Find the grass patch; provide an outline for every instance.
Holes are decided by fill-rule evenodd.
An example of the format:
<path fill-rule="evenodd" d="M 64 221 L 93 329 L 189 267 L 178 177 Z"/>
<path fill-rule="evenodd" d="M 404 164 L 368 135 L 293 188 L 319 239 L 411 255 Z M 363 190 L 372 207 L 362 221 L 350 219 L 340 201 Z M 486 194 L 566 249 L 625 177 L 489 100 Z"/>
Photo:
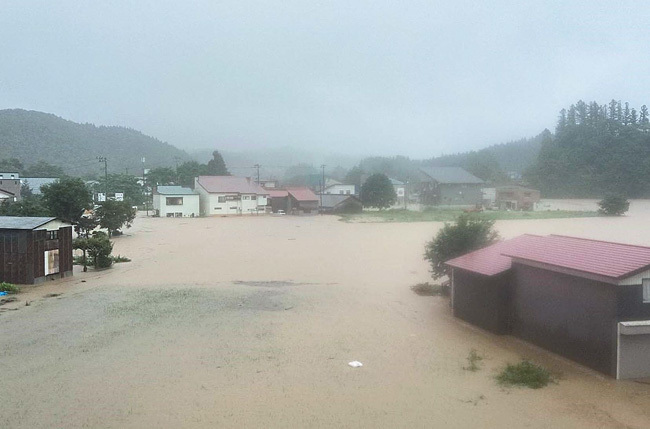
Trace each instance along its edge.
<path fill-rule="evenodd" d="M 446 295 L 446 289 L 444 286 L 437 284 L 433 284 L 426 282 L 424 283 L 419 283 L 415 285 L 411 286 L 411 290 L 417 294 L 421 296 L 439 296 Z"/>
<path fill-rule="evenodd" d="M 463 367 L 463 369 L 468 371 L 475 372 L 480 369 L 480 365 L 483 359 L 483 356 L 479 354 L 477 350 L 472 349 L 468 355 L 467 359 L 468 365 Z"/>
<path fill-rule="evenodd" d="M 0 292 L 6 292 L 9 294 L 19 293 L 20 291 L 20 287 L 14 284 L 9 283 L 5 282 L 1 282 L 0 285 Z"/>
<path fill-rule="evenodd" d="M 374 223 L 391 222 L 448 222 L 453 221 L 464 212 L 459 209 L 428 208 L 422 211 L 413 211 L 401 209 L 395 209 L 376 211 L 365 211 L 361 213 L 353 214 L 345 214 L 339 215 L 341 221 L 348 222 Z M 475 216 L 481 219 L 494 220 L 542 219 L 574 218 L 585 217 L 594 217 L 601 216 L 597 211 L 569 211 L 565 210 L 543 211 L 488 211 L 474 213 Z"/>
<path fill-rule="evenodd" d="M 496 377 L 498 383 L 503 386 L 525 386 L 534 389 L 538 389 L 546 386 L 550 383 L 555 382 L 555 379 L 549 371 L 542 367 L 526 360 L 516 364 L 508 364 Z"/>
<path fill-rule="evenodd" d="M 118 263 L 131 262 L 131 259 L 127 257 L 120 255 L 116 255 L 118 256 L 111 256 L 111 260 L 112 259 L 114 263 Z"/>

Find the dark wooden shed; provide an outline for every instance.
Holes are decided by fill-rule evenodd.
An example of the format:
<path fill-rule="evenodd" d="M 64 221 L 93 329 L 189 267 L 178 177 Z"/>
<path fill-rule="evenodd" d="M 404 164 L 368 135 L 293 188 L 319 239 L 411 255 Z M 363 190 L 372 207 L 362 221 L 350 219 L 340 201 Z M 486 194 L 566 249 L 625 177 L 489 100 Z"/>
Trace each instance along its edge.
<path fill-rule="evenodd" d="M 18 284 L 33 284 L 42 282 L 49 278 L 60 278 L 72 275 L 73 269 L 72 225 L 53 217 L 18 217 L 0 216 L 0 281 Z"/>
<path fill-rule="evenodd" d="M 498 334 L 511 334 L 601 372 L 617 378 L 650 377 L 650 247 L 636 246 L 571 237 L 523 235 L 447 261 L 452 270 L 452 304 L 454 315 L 479 327 Z"/>

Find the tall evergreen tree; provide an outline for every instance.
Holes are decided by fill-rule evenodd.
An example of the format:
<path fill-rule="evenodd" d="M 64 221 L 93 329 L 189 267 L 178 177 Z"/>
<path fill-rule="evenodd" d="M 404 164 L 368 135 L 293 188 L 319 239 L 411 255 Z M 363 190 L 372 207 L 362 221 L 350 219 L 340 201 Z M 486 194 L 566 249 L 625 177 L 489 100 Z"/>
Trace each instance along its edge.
<path fill-rule="evenodd" d="M 567 113 L 566 109 L 563 108 L 560 112 L 556 129 L 556 133 L 562 131 L 567 125 Z"/>
<path fill-rule="evenodd" d="M 617 101 L 616 106 L 616 119 L 619 123 L 623 123 L 623 113 L 621 103 L 621 101 Z"/>
<path fill-rule="evenodd" d="M 576 109 L 575 105 L 571 105 L 568 111 L 567 116 L 567 125 L 571 126 L 576 125 Z"/>
<path fill-rule="evenodd" d="M 625 105 L 623 113 L 622 121 L 623 125 L 629 125 L 631 122 L 631 113 L 630 111 L 629 102 L 625 102 Z"/>
<path fill-rule="evenodd" d="M 225 162 L 223 158 L 219 152 L 215 150 L 213 153 L 213 159 L 208 162 L 206 172 L 207 175 L 220 176 L 229 176 L 231 175 L 226 166 Z"/>
<path fill-rule="evenodd" d="M 586 124 L 587 122 L 587 106 L 585 102 L 581 100 L 579 100 L 576 104 L 575 109 L 576 107 L 576 122 L 579 124 Z"/>
<path fill-rule="evenodd" d="M 609 119 L 616 121 L 617 119 L 616 112 L 616 108 L 617 104 L 616 100 L 612 99 L 609 103 Z"/>
<path fill-rule="evenodd" d="M 638 116 L 637 112 L 635 108 L 633 108 L 631 109 L 630 118 L 630 122 L 632 125 L 636 125 L 638 121 Z"/>
<path fill-rule="evenodd" d="M 648 109 L 646 105 L 641 106 L 641 110 L 639 119 L 639 123 L 644 131 L 647 131 L 649 126 L 650 126 L 650 119 Z"/>

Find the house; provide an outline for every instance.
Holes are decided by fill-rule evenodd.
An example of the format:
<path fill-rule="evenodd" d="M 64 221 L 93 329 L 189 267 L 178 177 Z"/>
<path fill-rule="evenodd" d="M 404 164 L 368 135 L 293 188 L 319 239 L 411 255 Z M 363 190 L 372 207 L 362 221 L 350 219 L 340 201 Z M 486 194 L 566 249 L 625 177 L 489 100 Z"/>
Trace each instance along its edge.
<path fill-rule="evenodd" d="M 340 183 L 338 183 L 327 186 L 322 193 L 327 194 L 350 195 L 356 195 L 356 185 L 348 185 Z"/>
<path fill-rule="evenodd" d="M 14 202 L 17 200 L 14 194 L 8 191 L 6 191 L 0 190 L 0 204 L 1 204 L 6 201 L 10 202 Z"/>
<path fill-rule="evenodd" d="M 21 198 L 21 184 L 19 174 L 18 172 L 4 172 L 0 171 L 0 190 L 6 195 L 12 195 L 15 201 L 19 201 Z"/>
<path fill-rule="evenodd" d="M 267 191 L 269 192 L 267 205 L 268 209 L 273 213 L 283 212 L 284 213 L 288 213 L 290 209 L 289 202 L 289 194 L 287 190 L 281 189 L 271 189 Z"/>
<path fill-rule="evenodd" d="M 650 247 L 637 246 L 556 235 L 546 236 L 524 235 L 511 240 L 498 243 L 445 262 L 451 269 L 451 299 L 454 316 L 497 334 L 510 334 L 613 377 L 622 378 L 650 377 Z"/>
<path fill-rule="evenodd" d="M 504 186 L 495 188 L 495 205 L 501 210 L 533 210 L 535 204 L 539 202 L 541 198 L 540 191 L 519 186 Z"/>
<path fill-rule="evenodd" d="M 273 179 L 262 179 L 259 181 L 259 185 L 266 189 L 271 189 L 278 188 L 279 184 L 277 180 Z"/>
<path fill-rule="evenodd" d="M 322 201 L 322 205 L 321 209 L 322 213 L 338 214 L 345 213 L 360 213 L 363 209 L 360 199 L 354 195 L 338 194 L 321 194 Z"/>
<path fill-rule="evenodd" d="M 396 201 L 396 205 L 400 206 L 404 204 L 404 200 L 406 196 L 406 187 L 404 183 L 398 180 L 392 178 L 388 178 L 393 186 L 395 193 L 397 197 Z"/>
<path fill-rule="evenodd" d="M 199 195 L 189 188 L 178 186 L 156 186 L 153 191 L 153 205 L 155 216 L 164 217 L 196 217 L 200 215 L 200 208 Z"/>
<path fill-rule="evenodd" d="M 20 284 L 33 284 L 42 282 L 47 279 L 68 277 L 72 275 L 73 269 L 72 225 L 53 217 L 22 217 L 0 216 L 0 282 L 6 282 Z"/>
<path fill-rule="evenodd" d="M 481 190 L 484 186 L 484 182 L 460 167 L 428 167 L 420 169 L 420 182 L 419 187 L 420 203 L 428 205 L 462 206 L 476 206 L 482 204 L 482 192 Z"/>
<path fill-rule="evenodd" d="M 306 187 L 289 187 L 285 189 L 288 193 L 288 207 L 286 213 L 297 214 L 318 214 L 319 205 L 320 201 L 319 196 L 315 194 L 312 190 Z"/>
<path fill-rule="evenodd" d="M 269 192 L 258 185 L 249 178 L 230 176 L 200 176 L 195 179 L 194 190 L 198 193 L 200 204 L 200 213 L 205 216 L 226 215 L 258 214 L 266 211 L 267 199 Z"/>
<path fill-rule="evenodd" d="M 20 179 L 22 184 L 28 186 L 34 195 L 41 195 L 41 187 L 45 185 L 51 184 L 57 181 L 59 178 L 26 178 L 24 177 Z"/>

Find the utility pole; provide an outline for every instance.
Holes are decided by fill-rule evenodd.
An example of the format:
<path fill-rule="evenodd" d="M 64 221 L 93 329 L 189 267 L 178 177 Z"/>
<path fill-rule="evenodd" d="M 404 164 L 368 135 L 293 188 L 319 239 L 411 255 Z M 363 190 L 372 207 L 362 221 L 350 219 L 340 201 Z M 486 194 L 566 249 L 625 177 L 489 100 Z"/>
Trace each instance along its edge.
<path fill-rule="evenodd" d="M 147 188 L 146 183 L 145 162 L 145 156 L 141 158 L 142 164 L 143 180 L 143 184 L 144 196 L 145 198 L 144 203 L 147 217 L 148 215 L 148 203 Z"/>
<path fill-rule="evenodd" d="M 104 163 L 105 183 L 105 202 L 108 198 L 108 181 L 107 162 L 107 157 L 97 157 L 99 163 Z"/>
<path fill-rule="evenodd" d="M 407 206 L 408 190 L 408 186 L 409 180 L 408 176 L 406 182 L 405 180 L 404 193 L 404 209 L 407 210 Z"/>
<path fill-rule="evenodd" d="M 325 169 L 326 165 L 324 164 L 323 164 L 320 166 L 322 170 L 321 193 L 320 191 L 320 211 L 322 215 L 323 204 L 322 199 L 325 187 Z"/>
<path fill-rule="evenodd" d="M 260 185 L 260 169 L 261 165 L 259 164 L 255 164 L 254 167 L 257 171 L 257 185 Z"/>

